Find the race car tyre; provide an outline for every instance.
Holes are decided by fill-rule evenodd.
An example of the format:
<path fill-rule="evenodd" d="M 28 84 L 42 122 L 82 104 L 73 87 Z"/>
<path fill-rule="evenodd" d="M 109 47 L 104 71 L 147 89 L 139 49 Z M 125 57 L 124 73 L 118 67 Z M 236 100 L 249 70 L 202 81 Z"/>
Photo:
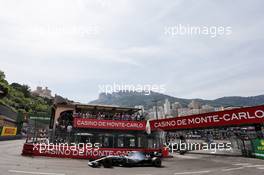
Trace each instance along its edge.
<path fill-rule="evenodd" d="M 161 159 L 159 158 L 155 158 L 153 161 L 153 166 L 157 167 L 161 167 L 162 163 Z"/>
<path fill-rule="evenodd" d="M 106 168 L 111 168 L 112 166 L 112 159 L 108 158 L 106 159 L 104 159 L 102 163 L 103 167 Z"/>
<path fill-rule="evenodd" d="M 179 154 L 180 152 L 180 155 L 184 155 L 187 151 L 185 150 L 180 150 Z"/>

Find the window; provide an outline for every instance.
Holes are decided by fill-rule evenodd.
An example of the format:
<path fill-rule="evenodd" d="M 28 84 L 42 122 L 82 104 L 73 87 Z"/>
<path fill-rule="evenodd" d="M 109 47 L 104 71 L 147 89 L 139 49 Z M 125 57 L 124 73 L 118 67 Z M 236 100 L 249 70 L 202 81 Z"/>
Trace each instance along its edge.
<path fill-rule="evenodd" d="M 148 141 L 148 148 L 155 148 L 153 139 L 151 138 L 149 138 Z"/>
<path fill-rule="evenodd" d="M 129 147 L 135 147 L 136 146 L 136 142 L 135 138 L 129 138 Z"/>
<path fill-rule="evenodd" d="M 109 137 L 104 137 L 103 142 L 103 147 L 109 147 L 109 143 L 111 143 L 109 141 Z"/>
<path fill-rule="evenodd" d="M 118 137 L 118 147 L 124 147 L 124 137 Z"/>
<path fill-rule="evenodd" d="M 143 137 L 138 137 L 138 147 L 141 148 L 143 147 L 142 138 Z"/>

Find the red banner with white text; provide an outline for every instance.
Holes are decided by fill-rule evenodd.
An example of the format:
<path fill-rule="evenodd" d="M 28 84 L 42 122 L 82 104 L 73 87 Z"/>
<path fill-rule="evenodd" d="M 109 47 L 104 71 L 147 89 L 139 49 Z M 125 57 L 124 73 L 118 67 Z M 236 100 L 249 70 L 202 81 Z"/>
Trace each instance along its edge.
<path fill-rule="evenodd" d="M 141 148 L 98 148 L 100 149 L 93 148 L 89 148 L 85 147 L 81 148 L 77 148 L 73 146 L 67 146 L 69 145 L 63 143 L 59 144 L 55 144 L 49 145 L 42 143 L 31 144 L 29 143 L 25 143 L 23 147 L 23 150 L 22 155 L 41 156 L 54 157 L 67 158 L 88 159 L 94 159 L 106 156 L 124 156 L 128 154 L 129 152 L 134 151 L 139 151 L 147 153 L 158 152 L 161 150 L 159 148 L 153 149 L 145 148 L 147 149 Z"/>
<path fill-rule="evenodd" d="M 81 118 L 74 118 L 74 127 L 77 128 L 85 128 L 104 129 L 108 129 L 127 130 L 136 130 L 141 131 L 145 130 L 146 125 L 146 121 L 136 121 L 118 120 L 101 120 L 97 119 Z"/>
<path fill-rule="evenodd" d="M 250 107 L 221 111 L 187 116 L 170 118 L 150 121 L 151 130 L 155 130 L 159 129 L 164 130 L 170 130 L 200 128 L 213 127 L 241 125 L 251 124 L 264 123 L 264 105 L 260 106 Z"/>

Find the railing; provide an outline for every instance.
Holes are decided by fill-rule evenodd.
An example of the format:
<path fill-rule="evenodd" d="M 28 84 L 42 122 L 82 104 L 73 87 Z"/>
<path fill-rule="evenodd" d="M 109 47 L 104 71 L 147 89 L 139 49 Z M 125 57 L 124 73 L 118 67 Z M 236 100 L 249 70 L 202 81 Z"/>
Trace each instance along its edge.
<path fill-rule="evenodd" d="M 91 119 L 108 120 L 121 120 L 136 121 L 140 121 L 145 120 L 145 117 L 141 115 L 126 115 L 128 114 L 122 115 L 104 115 L 98 114 L 96 115 L 84 113 L 75 113 L 77 114 L 73 114 L 73 118 L 87 118 Z"/>

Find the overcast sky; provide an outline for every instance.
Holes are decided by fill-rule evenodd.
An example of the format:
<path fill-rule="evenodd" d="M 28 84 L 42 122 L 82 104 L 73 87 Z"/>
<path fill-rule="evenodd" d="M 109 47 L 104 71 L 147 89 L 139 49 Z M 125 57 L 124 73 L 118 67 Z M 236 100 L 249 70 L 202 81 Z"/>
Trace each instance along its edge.
<path fill-rule="evenodd" d="M 70 0 L 1 0 L 0 5 L 0 70 L 4 71 L 9 82 L 16 82 L 29 85 L 33 89 L 37 86 L 48 86 L 53 92 L 77 101 L 86 102 L 97 98 L 100 85 L 117 83 L 146 85 L 147 84 L 165 85 L 166 93 L 177 97 L 213 99 L 224 96 L 238 95 L 243 96 L 250 96 L 263 94 L 264 84 L 264 37 L 263 33 L 264 21 L 264 0 L 198 0 Z M 176 26 L 180 24 L 194 26 L 216 26 L 231 27 L 232 31 L 231 35 L 220 35 L 213 38 L 207 35 L 180 35 L 174 36 L 165 34 L 165 28 L 169 26 Z"/>

